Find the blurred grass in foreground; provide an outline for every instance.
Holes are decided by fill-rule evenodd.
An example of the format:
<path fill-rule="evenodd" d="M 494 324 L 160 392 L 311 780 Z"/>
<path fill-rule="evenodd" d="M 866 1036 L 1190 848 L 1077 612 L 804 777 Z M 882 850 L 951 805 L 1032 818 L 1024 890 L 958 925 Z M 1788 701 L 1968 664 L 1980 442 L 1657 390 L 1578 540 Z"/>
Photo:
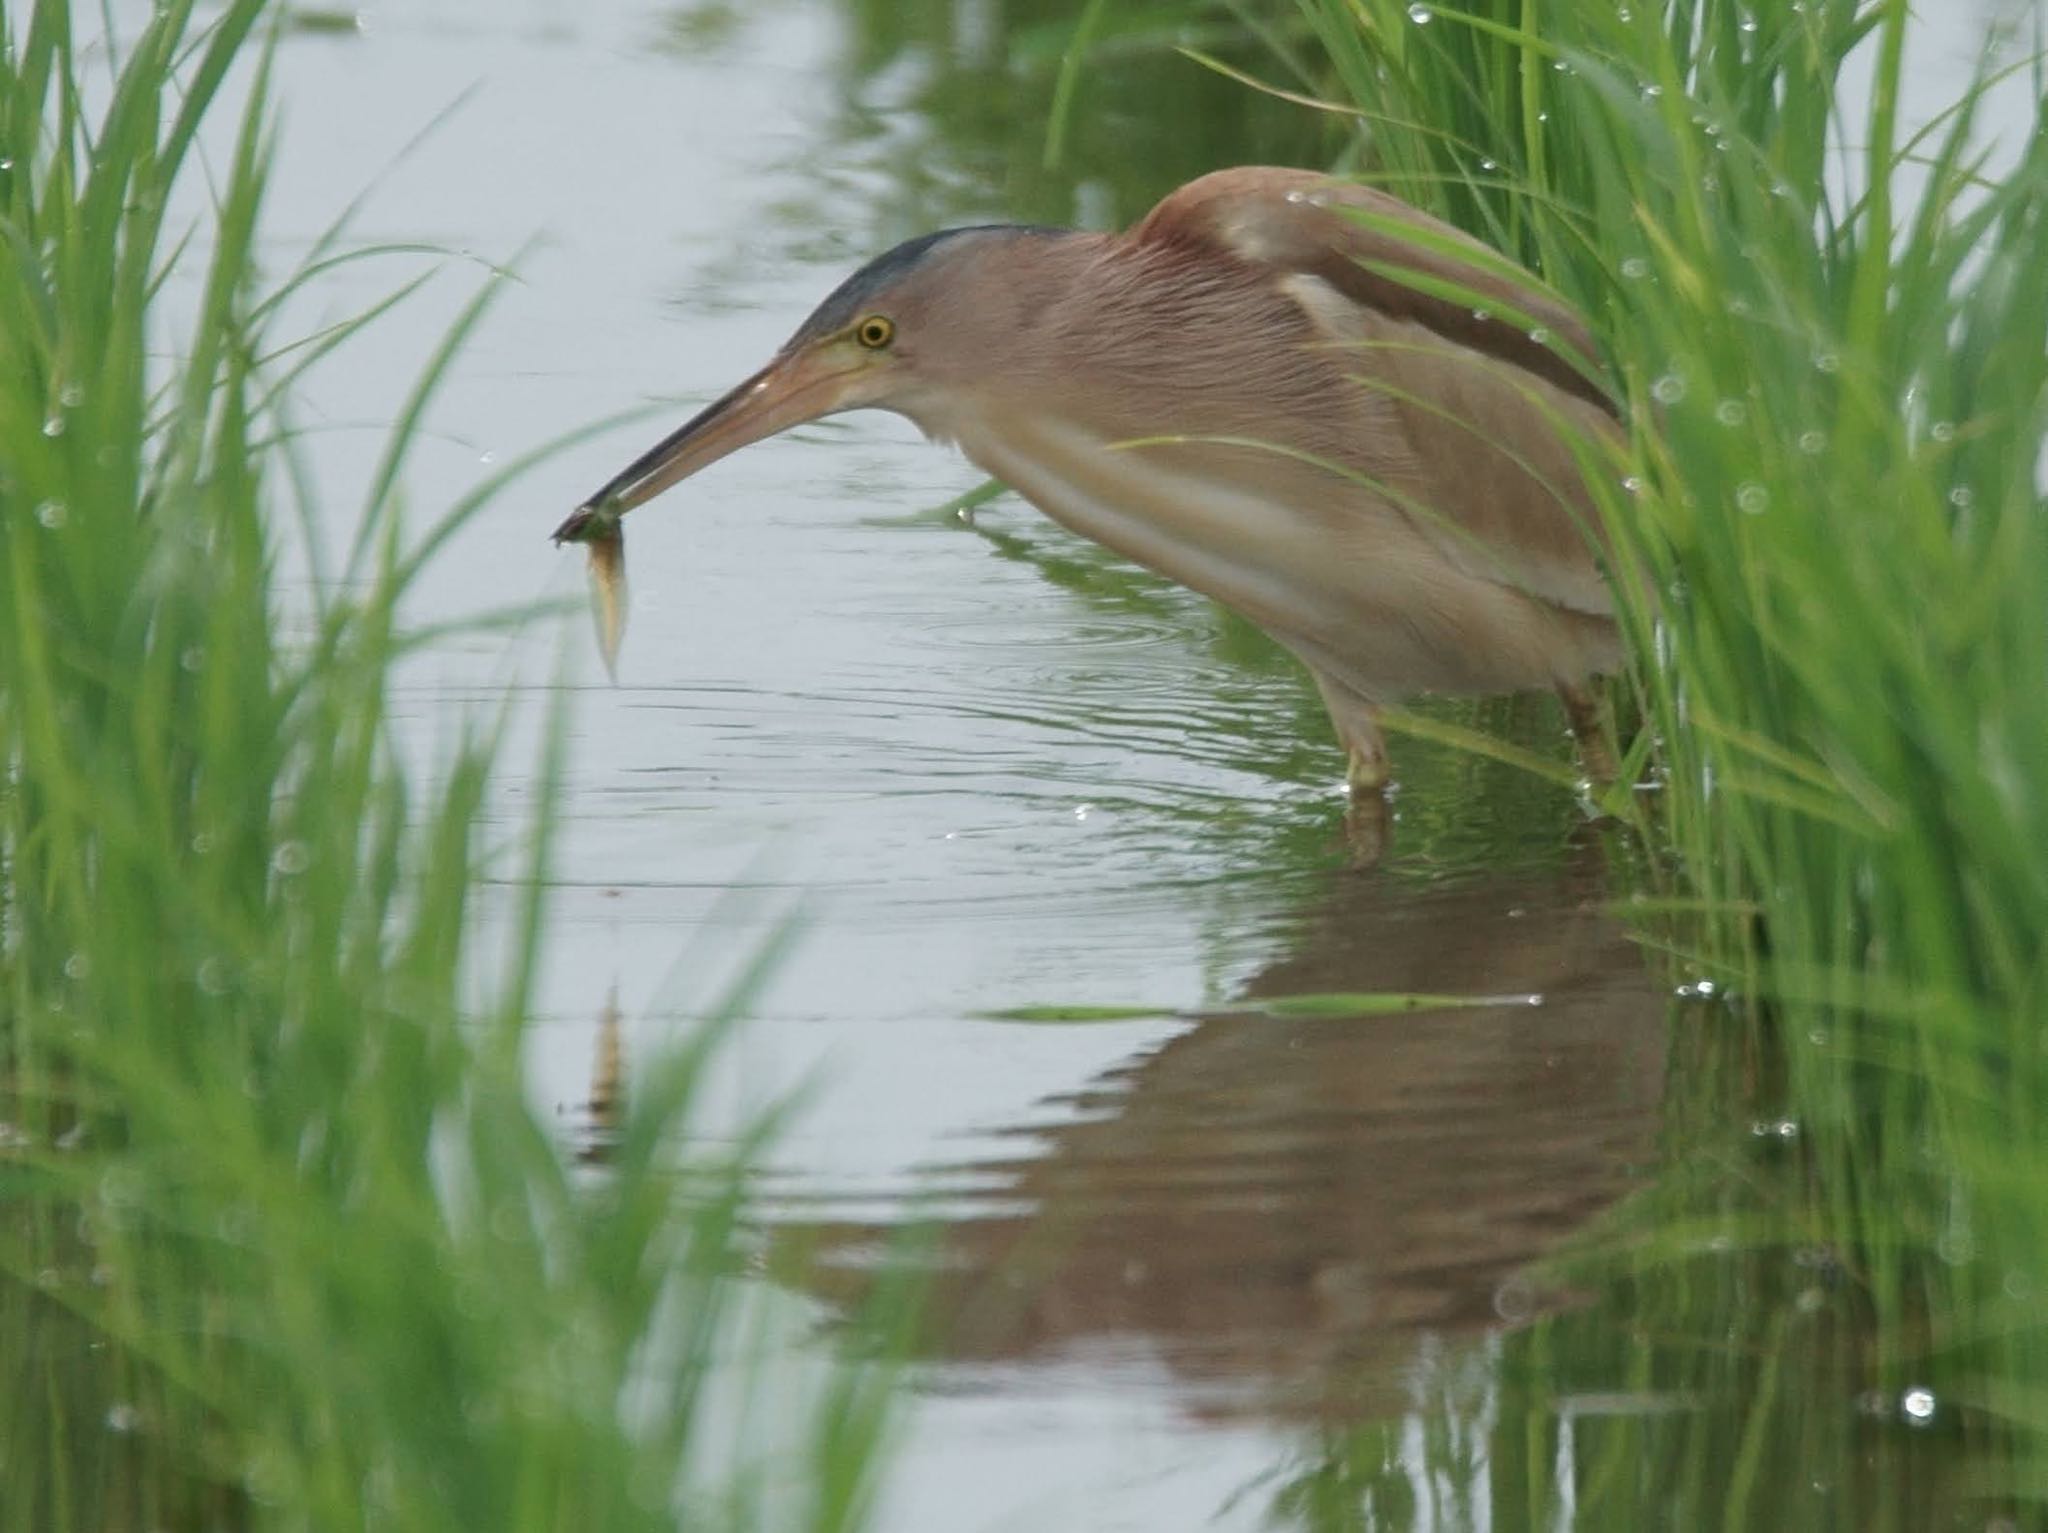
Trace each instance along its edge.
<path fill-rule="evenodd" d="M 1624 587 L 1655 593 L 1631 605 L 1631 691 L 1651 725 L 1636 817 L 1668 859 L 1666 935 L 1719 1003 L 1681 1008 L 1667 1174 L 1613 1230 L 1625 1249 L 1577 1269 L 1595 1307 L 1515 1334 L 1502 1358 L 1509 1394 L 1438 1421 L 1448 1443 L 1481 1431 L 1493 1526 L 1970 1528 L 2048 1499 L 2048 858 L 2048 510 L 2041 487 L 2048 390 L 2048 110 L 2034 66 L 2005 88 L 2033 90 L 2025 137 L 1992 150 L 1979 137 L 1996 51 L 1963 101 L 1922 129 L 1902 121 L 1916 34 L 1904 0 L 1666 0 L 1644 5 L 1306 0 L 1340 112 L 1352 113 L 1374 178 L 1527 261 L 1595 317 L 1635 426 L 1627 463 L 1601 476 Z M 1429 1520 L 1388 1485 L 1400 1444 L 1368 1433 L 1320 1458 L 1283 1496 L 1283 1510 L 1316 1526 L 1405 1526 Z M 1756 1128 L 1724 1117 L 1732 1103 L 1775 1103 Z M 1568 1409 L 1574 1376 L 1605 1404 Z"/>
<path fill-rule="evenodd" d="M 88 76 L 67 5 L 46 1 L 0 22 L 0 1323 L 0 1525 L 46 1532 L 236 1528 L 435 1530 L 857 1525 L 885 1415 L 887 1369 L 851 1366 L 778 1388 L 747 1355 L 763 1324 L 737 1307 L 735 1226 L 750 1139 L 679 1177 L 677 1141 L 709 1043 L 638 1076 L 602 1177 L 575 1172 L 520 1074 L 552 813 L 547 805 L 509 847 L 478 843 L 495 744 L 487 720 L 464 723 L 430 782 L 402 771 L 389 720 L 391 670 L 412 646 L 397 607 L 425 559 L 519 469 L 515 465 L 409 542 L 395 486 L 439 371 L 489 296 L 479 296 L 398 416 L 343 579 L 319 586 L 303 642 L 280 643 L 274 572 L 281 515 L 311 515 L 285 448 L 289 372 L 347 337 L 277 352 L 253 257 L 268 160 L 267 21 L 261 0 L 205 10 L 173 0 L 116 48 L 116 77 Z M 530 890 L 494 985 L 473 972 L 471 882 L 486 856 Z M 194 139 L 232 71 L 255 74 L 232 154 L 200 179 Z M 197 302 L 172 325 L 161 299 L 171 274 L 204 270 Z M 205 187 L 196 228 L 167 224 L 180 177 Z M 705 1437 L 714 1363 L 740 1400 Z M 314 282 L 336 249 L 325 241 L 279 291 Z"/>

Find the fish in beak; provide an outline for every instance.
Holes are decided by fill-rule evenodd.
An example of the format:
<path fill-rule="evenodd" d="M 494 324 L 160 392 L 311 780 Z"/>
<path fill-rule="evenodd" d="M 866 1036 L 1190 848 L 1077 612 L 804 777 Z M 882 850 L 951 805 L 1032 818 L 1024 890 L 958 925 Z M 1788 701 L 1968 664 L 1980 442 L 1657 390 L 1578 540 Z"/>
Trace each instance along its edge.
<path fill-rule="evenodd" d="M 623 631 L 626 601 L 622 515 L 742 447 L 852 406 L 851 381 L 862 371 L 813 348 L 784 352 L 641 455 L 579 506 L 551 535 L 557 545 L 580 543 L 588 549 L 600 643 L 608 670 L 615 676 L 615 663 Z"/>

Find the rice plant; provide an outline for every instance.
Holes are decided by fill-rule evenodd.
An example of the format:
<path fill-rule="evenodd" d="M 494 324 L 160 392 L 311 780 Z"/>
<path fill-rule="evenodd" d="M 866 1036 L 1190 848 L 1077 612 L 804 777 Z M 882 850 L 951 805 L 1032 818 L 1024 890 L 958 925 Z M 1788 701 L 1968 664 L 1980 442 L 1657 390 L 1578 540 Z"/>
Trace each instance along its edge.
<path fill-rule="evenodd" d="M 1685 1029 L 1738 1029 L 1781 1091 L 1798 1152 L 1762 1239 L 1821 1241 L 1868 1313 L 1848 1346 L 1882 1410 L 1965 1422 L 1981 1494 L 2039 1495 L 2048 1376 L 2036 1296 L 2048 1280 L 2048 1072 L 2041 1035 L 2048 970 L 2048 513 L 2041 477 L 2048 397 L 2048 101 L 2037 66 L 1988 40 L 1977 84 L 1931 123 L 1904 120 L 1917 35 L 1905 0 L 1666 0 L 1644 5 L 1304 0 L 1338 111 L 1354 116 L 1369 173 L 1535 266 L 1593 315 L 1633 428 L 1625 462 L 1599 470 L 1634 657 L 1627 685 L 1647 722 L 1636 760 L 1652 789 L 1632 811 L 1674 870 L 1660 906 L 1693 919 L 1652 929 L 1726 1006 L 1686 1012 Z M 1666 1206 L 1659 1305 L 1692 1306 L 1679 1229 L 1701 1209 Z M 1750 1469 L 1791 1416 L 1762 1398 L 1725 1448 Z M 2029 104 L 2017 131 L 1994 143 L 1985 118 L 1994 90 Z M 1719 1485 L 1728 1455 L 1706 1454 L 1691 1469 Z M 1841 1419 L 1847 1397 L 1805 1402 Z"/>
<path fill-rule="evenodd" d="M 318 279 L 329 250 L 266 290 L 256 255 L 271 139 L 264 0 L 168 0 L 115 48 L 109 84 L 60 0 L 0 20 L 0 1352 L 0 1524 L 38 1531 L 195 1528 L 855 1527 L 863 1517 L 887 1401 L 887 1366 L 848 1364 L 815 1387 L 752 1390 L 789 1425 L 762 1443 L 706 1438 L 714 1377 L 756 1378 L 734 1275 L 742 1181 L 754 1141 L 682 1164 L 678 1141 L 713 1033 L 676 1059 L 641 1067 L 601 1177 L 580 1170 L 528 1098 L 520 1068 L 551 836 L 551 805 L 502 845 L 480 837 L 496 746 L 491 718 L 469 720 L 428 780 L 402 767 L 390 720 L 392 668 L 418 643 L 398 618 L 407 587 L 444 537 L 518 471 L 510 469 L 415 536 L 405 530 L 396 486 L 440 369 L 488 303 L 485 289 L 397 416 L 351 568 L 285 626 L 274 574 L 291 514 L 315 515 L 289 458 L 289 370 L 347 335 L 279 356 L 276 294 Z M 479 973 L 472 891 L 485 863 L 526 890 L 503 973 Z M 231 71 L 252 71 L 230 160 L 200 170 L 194 147 L 202 121 L 229 109 Z M 204 270 L 197 307 L 174 324 L 163 296 L 173 274 Z"/>

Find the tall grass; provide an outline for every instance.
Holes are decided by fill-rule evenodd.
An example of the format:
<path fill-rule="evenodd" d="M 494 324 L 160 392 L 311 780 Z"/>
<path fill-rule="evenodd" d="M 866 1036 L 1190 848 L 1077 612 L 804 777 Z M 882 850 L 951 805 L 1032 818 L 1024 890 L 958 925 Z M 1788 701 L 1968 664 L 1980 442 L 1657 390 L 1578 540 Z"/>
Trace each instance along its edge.
<path fill-rule="evenodd" d="M 507 845 L 479 839 L 496 746 L 488 719 L 465 722 L 429 781 L 403 770 L 389 719 L 392 669 L 414 644 L 397 613 L 431 551 L 498 486 L 487 485 L 413 540 L 401 526 L 395 485 L 439 371 L 489 295 L 479 297 L 398 417 L 346 578 L 322 589 L 284 643 L 275 569 L 296 483 L 286 453 L 289 380 L 258 275 L 259 216 L 269 164 L 268 29 L 263 0 L 170 0 L 117 49 L 113 82 L 86 77 L 69 5 L 45 0 L 0 23 L 0 1362 L 0 1523 L 43 1533 L 184 1528 L 477 1529 L 854 1526 L 862 1519 L 887 1395 L 884 1369 L 849 1367 L 780 1406 L 779 1447 L 712 1442 L 714 1347 L 744 1349 L 732 1269 L 748 1142 L 678 1174 L 679 1138 L 708 1044 L 640 1074 L 602 1177 L 577 1171 L 520 1075 L 552 822 L 548 805 Z M 527 888 L 503 973 L 476 973 L 472 882 L 486 858 Z M 230 79 L 245 102 L 230 158 L 199 172 L 199 126 L 227 109 Z M 198 273 L 197 303 L 167 304 L 175 279 Z M 281 286 L 319 281 L 318 259 Z"/>
<path fill-rule="evenodd" d="M 1759 1239 L 1824 1242 L 1870 1315 L 1853 1371 L 1889 1399 L 1927 1383 L 1945 1419 L 2048 1430 L 2048 1357 L 2037 1297 L 2048 1288 L 2048 668 L 2048 511 L 2041 480 L 2048 397 L 2048 99 L 2031 71 L 2032 115 L 1994 153 L 1981 132 L 1993 62 L 1948 114 L 1924 126 L 1903 120 L 1916 36 L 1905 0 L 1667 0 L 1626 6 L 1493 0 L 1413 7 L 1404 0 L 1303 0 L 1341 110 L 1357 114 L 1364 162 L 1393 190 L 1447 215 L 1536 267 L 1594 316 L 1632 426 L 1626 461 L 1601 476 L 1634 659 L 1627 682 L 1648 723 L 1637 761 L 1658 790 L 1635 811 L 1676 870 L 1668 893 L 1697 920 L 1666 936 L 1748 1015 L 1688 1026 L 1749 1026 L 1800 1134 L 1798 1172 Z M 1750 1471 L 1787 1418 L 1761 1400 L 1728 1447 Z M 1979 1488 L 2042 1492 L 2039 1446 L 2025 1465 L 1985 1474 Z"/>

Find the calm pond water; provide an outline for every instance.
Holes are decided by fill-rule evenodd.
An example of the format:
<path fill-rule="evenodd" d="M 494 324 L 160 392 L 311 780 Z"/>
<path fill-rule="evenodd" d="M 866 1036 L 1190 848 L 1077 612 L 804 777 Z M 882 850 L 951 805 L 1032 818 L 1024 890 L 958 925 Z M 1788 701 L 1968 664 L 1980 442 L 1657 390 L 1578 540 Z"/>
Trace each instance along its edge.
<path fill-rule="evenodd" d="M 1589 1475 L 1613 1472 L 1619 1419 L 1672 1461 L 1732 1462 L 1760 1345 L 1730 1314 L 1677 1316 L 1655 1337 L 1625 1298 L 1583 1312 L 1536 1264 L 1676 1155 L 1781 1174 L 1759 1087 L 1704 1053 L 1680 1124 L 1665 1110 L 1668 997 L 1609 908 L 1614 855 L 1569 796 L 1482 761 L 1403 741 L 1393 855 L 1368 872 L 1347 865 L 1339 757 L 1305 677 L 1257 634 L 1001 500 L 966 520 L 932 511 L 978 477 L 889 417 L 854 416 L 742 454 L 634 518 L 634 605 L 618 684 L 603 682 L 582 621 L 441 653 L 404 696 L 423 752 L 515 680 L 534 717 L 566 685 L 574 747 L 535 1087 L 580 1134 L 607 995 L 617 995 L 626 1067 L 687 1027 L 792 917 L 801 930 L 726 1052 L 712 1133 L 801 1087 L 805 1104 L 761 1180 L 801 1327 L 844 1314 L 882 1242 L 912 1214 L 940 1216 L 938 1314 L 879 1526 L 903 1529 L 1567 1526 Z M 547 597 L 582 601 L 582 558 L 545 542 L 564 510 L 688 410 L 754 367 L 845 270 L 908 233 L 991 217 L 1120 225 L 1183 179 L 1226 162 L 1328 160 L 1328 124 L 1227 84 L 1157 46 L 1115 42 L 1080 82 L 1063 161 L 1046 169 L 1045 130 L 1073 0 L 407 1 L 348 31 L 295 32 L 278 60 L 286 127 L 269 228 L 279 266 L 298 258 L 349 196 L 371 187 L 358 238 L 440 242 L 519 270 L 440 402 L 408 483 L 429 509 L 550 435 L 638 405 L 660 408 L 552 459 L 460 541 L 422 598 L 434 619 Z M 1795 1368 L 1836 1467 L 1809 1475 L 1798 1436 L 1747 1461 L 1815 1526 L 1876 1503 L 1912 1520 L 1945 1503 L 1922 1449 L 1858 1409 L 1852 1349 L 1815 1345 Z M 455 267 L 312 391 L 306 426 L 338 527 L 425 347 L 475 284 Z M 1513 998 L 1513 1003 L 1374 1019 L 1273 1016 L 1261 998 L 1370 990 Z M 418 267 L 402 256 L 340 271 L 306 324 L 370 304 Z M 1760 1275 L 1703 1245 L 1702 1290 L 1808 1291 L 1824 1262 Z M 1491 705 L 1481 722 L 1563 759 L 1562 724 L 1548 701 Z M 1552 1454 L 1558 1490 L 1540 1506 L 1496 1505 L 1493 1464 Z M 1710 1343 L 1731 1355 L 1711 1394 L 1667 1374 L 1654 1348 Z M 1034 1006 L 1156 1007 L 1134 1020 L 1062 1026 L 989 1015 Z M 1690 1526 L 1653 1483 L 1632 1526 Z M 503 822 L 528 812 L 530 751 L 512 762 Z"/>

